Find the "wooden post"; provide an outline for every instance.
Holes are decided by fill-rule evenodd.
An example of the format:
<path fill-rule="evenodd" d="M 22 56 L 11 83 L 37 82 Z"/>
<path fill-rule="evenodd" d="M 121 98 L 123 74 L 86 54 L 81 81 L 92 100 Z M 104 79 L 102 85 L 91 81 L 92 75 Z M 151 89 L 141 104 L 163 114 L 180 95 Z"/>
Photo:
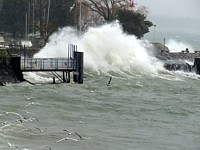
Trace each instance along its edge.
<path fill-rule="evenodd" d="M 66 83 L 65 72 L 63 70 L 63 83 Z"/>
<path fill-rule="evenodd" d="M 55 77 L 53 75 L 53 84 L 55 84 Z"/>
<path fill-rule="evenodd" d="M 66 72 L 67 79 L 67 83 L 70 83 L 70 72 Z"/>

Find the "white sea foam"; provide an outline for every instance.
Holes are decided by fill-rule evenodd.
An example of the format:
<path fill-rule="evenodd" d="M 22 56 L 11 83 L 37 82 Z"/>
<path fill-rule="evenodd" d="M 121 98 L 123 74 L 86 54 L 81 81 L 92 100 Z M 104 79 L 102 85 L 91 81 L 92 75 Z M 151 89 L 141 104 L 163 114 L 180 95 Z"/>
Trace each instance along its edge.
<path fill-rule="evenodd" d="M 68 44 L 78 44 L 79 42 L 78 38 L 76 34 L 76 30 L 70 27 L 64 27 L 66 28 L 59 29 L 59 31 L 53 34 L 49 37 L 49 41 L 48 42 L 42 50 L 33 57 L 38 58 L 50 58 L 61 57 L 65 57 L 69 56 L 67 54 Z"/>
<path fill-rule="evenodd" d="M 136 72 L 134 71 L 145 73 L 151 73 L 155 74 L 160 69 L 162 69 L 162 66 L 156 58 L 150 56 L 145 48 L 148 42 L 139 40 L 134 36 L 128 35 L 123 32 L 120 25 L 117 23 L 110 23 L 112 24 L 107 24 L 97 28 L 91 28 L 87 31 L 81 36 L 77 36 L 76 32 L 73 28 L 67 27 L 61 29 L 56 33 L 55 33 L 50 37 L 49 41 L 43 49 L 39 53 L 34 56 L 37 57 L 54 57 L 52 58 L 58 57 L 62 57 L 67 56 L 67 50 L 68 44 L 78 44 L 78 50 L 84 52 L 84 63 L 85 69 L 93 71 L 100 73 L 103 72 L 105 73 L 110 71 L 119 72 Z"/>
<path fill-rule="evenodd" d="M 37 72 L 24 72 L 23 75 L 24 73 L 24 78 L 33 83 L 45 83 L 52 82 L 53 79 L 52 78 L 53 75 L 49 73 Z"/>
<path fill-rule="evenodd" d="M 181 52 L 182 50 L 186 50 L 187 47 L 190 52 L 194 52 L 194 50 L 192 46 L 186 43 L 177 41 L 178 40 L 171 39 L 166 42 L 166 46 L 169 48 L 170 52 Z"/>

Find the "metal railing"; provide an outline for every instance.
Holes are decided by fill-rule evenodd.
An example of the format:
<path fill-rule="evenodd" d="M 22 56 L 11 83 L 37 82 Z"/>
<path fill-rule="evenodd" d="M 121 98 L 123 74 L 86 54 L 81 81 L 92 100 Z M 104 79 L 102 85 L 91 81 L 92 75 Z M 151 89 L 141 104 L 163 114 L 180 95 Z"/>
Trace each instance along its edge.
<path fill-rule="evenodd" d="M 51 71 L 55 70 L 59 71 L 64 70 L 75 70 L 76 68 L 76 59 L 68 58 L 29 58 L 25 59 L 21 59 L 21 70 L 26 71 Z"/>
<path fill-rule="evenodd" d="M 20 66 L 22 71 L 72 71 L 76 70 L 77 64 L 76 66 L 77 62 L 75 55 L 75 52 L 77 52 L 77 45 L 69 44 L 68 47 L 68 53 L 66 58 L 27 58 L 26 55 L 26 51 L 24 48 L 24 53 L 20 53 L 21 59 L 20 57 L 20 62 L 21 66 Z M 24 57 L 21 56 L 23 55 Z"/>

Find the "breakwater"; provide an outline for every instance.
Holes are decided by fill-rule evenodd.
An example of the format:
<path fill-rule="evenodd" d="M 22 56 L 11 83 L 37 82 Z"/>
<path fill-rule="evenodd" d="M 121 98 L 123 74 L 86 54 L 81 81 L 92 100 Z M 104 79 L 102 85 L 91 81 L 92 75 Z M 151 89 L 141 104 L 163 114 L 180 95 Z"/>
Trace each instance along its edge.
<path fill-rule="evenodd" d="M 185 50 L 180 50 L 180 52 L 169 52 L 169 50 L 166 46 L 159 43 L 152 43 L 153 47 L 152 46 L 151 51 L 153 51 L 153 55 L 161 61 L 163 62 L 164 66 L 164 68 L 170 71 L 175 71 L 179 70 L 187 72 L 191 72 L 192 71 L 197 73 L 198 75 L 199 73 L 200 67 L 198 67 L 198 58 L 200 58 L 200 51 L 190 52 L 187 47 Z"/>

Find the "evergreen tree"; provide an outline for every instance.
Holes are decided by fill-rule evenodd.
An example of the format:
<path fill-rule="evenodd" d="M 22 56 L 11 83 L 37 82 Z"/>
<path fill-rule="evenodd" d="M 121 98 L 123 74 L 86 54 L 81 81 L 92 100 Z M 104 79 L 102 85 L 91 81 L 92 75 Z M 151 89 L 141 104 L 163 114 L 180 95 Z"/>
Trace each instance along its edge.
<path fill-rule="evenodd" d="M 5 0 L 3 4 L 4 15 L 3 18 L 4 22 L 3 26 L 5 31 L 13 34 L 13 37 L 20 36 L 22 36 L 25 32 L 25 24 L 27 8 L 27 0 Z"/>
<path fill-rule="evenodd" d="M 154 24 L 150 21 L 146 20 L 146 17 L 143 15 L 139 13 L 128 10 L 120 10 L 122 9 L 118 10 L 118 17 L 117 17 L 121 24 L 123 28 L 124 32 L 128 33 L 129 34 L 133 34 L 139 38 L 143 37 L 144 34 L 149 32 L 149 27 L 150 27 Z"/>

